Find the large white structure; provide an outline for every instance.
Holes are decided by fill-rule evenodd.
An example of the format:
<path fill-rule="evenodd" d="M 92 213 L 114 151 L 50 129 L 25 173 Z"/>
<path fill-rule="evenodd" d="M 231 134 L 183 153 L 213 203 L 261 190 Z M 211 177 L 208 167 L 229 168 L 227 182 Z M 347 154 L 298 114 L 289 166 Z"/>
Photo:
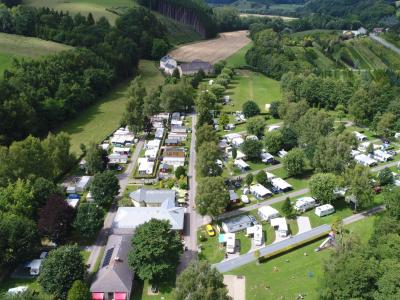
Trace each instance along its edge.
<path fill-rule="evenodd" d="M 276 218 L 280 216 L 279 211 L 274 208 L 270 206 L 263 206 L 258 209 L 258 215 L 259 215 L 261 220 L 264 221 L 269 221 L 274 218 Z"/>
<path fill-rule="evenodd" d="M 377 164 L 377 162 L 376 160 L 372 158 L 367 155 L 363 154 L 360 154 L 356 156 L 355 155 L 354 159 L 357 163 L 366 166 L 373 166 Z"/>
<path fill-rule="evenodd" d="M 282 191 L 287 191 L 291 189 L 292 189 L 292 185 L 291 185 L 287 182 L 284 180 L 280 178 L 274 178 L 272 179 L 271 180 L 271 184 L 276 188 Z"/>
<path fill-rule="evenodd" d="M 160 59 L 160 69 L 164 71 L 166 74 L 171 75 L 172 75 L 174 71 L 177 67 L 177 62 L 175 59 L 168 55 L 165 56 Z"/>
<path fill-rule="evenodd" d="M 259 184 L 255 184 L 250 187 L 250 191 L 255 197 L 260 198 L 262 198 L 273 195 L 272 194 L 272 192 L 263 186 L 264 185 Z"/>
<path fill-rule="evenodd" d="M 280 237 L 284 237 L 288 236 L 289 232 L 287 223 L 285 218 L 272 218 L 270 222 L 272 227 L 274 228 L 276 232 Z"/>
<path fill-rule="evenodd" d="M 298 199 L 295 204 L 294 207 L 295 210 L 300 212 L 304 212 L 316 206 L 316 201 L 314 198 L 306 196 Z"/>

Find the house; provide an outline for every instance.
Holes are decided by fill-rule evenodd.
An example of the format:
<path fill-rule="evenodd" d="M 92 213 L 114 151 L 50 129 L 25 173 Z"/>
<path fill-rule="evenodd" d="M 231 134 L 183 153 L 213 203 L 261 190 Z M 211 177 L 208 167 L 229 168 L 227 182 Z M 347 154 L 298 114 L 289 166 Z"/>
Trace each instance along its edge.
<path fill-rule="evenodd" d="M 234 162 L 234 166 L 235 166 L 241 170 L 244 171 L 249 169 L 250 167 L 246 162 L 241 159 L 235 159 Z"/>
<path fill-rule="evenodd" d="M 165 155 L 162 159 L 162 163 L 166 164 L 173 167 L 175 171 L 179 166 L 184 166 L 185 164 L 185 157 L 173 157 L 169 156 L 165 157 Z"/>
<path fill-rule="evenodd" d="M 251 186 L 250 187 L 250 191 L 254 196 L 258 198 L 262 198 L 270 196 L 272 196 L 272 192 L 266 188 L 262 185 L 258 183 Z"/>
<path fill-rule="evenodd" d="M 74 184 L 67 187 L 67 193 L 83 193 L 89 186 L 92 179 L 92 176 L 83 176 L 81 177 L 77 177 Z"/>
<path fill-rule="evenodd" d="M 255 220 L 254 217 L 251 217 L 247 215 L 241 215 L 236 217 L 224 220 L 221 225 L 225 233 L 231 233 L 246 229 L 248 227 L 252 227 Z"/>
<path fill-rule="evenodd" d="M 172 75 L 174 71 L 177 67 L 177 62 L 175 59 L 168 55 L 166 55 L 160 59 L 160 69 L 163 70 L 166 74 L 171 75 Z"/>
<path fill-rule="evenodd" d="M 164 135 L 164 130 L 165 132 L 164 128 L 156 128 L 155 135 L 154 134 L 155 138 L 156 139 L 160 140 L 162 139 Z"/>
<path fill-rule="evenodd" d="M 170 199 L 166 199 L 159 207 L 119 207 L 113 222 L 112 226 L 114 234 L 123 234 L 132 233 L 136 227 L 140 225 L 153 219 L 161 220 L 165 220 L 169 221 L 172 226 L 172 229 L 178 231 L 182 231 L 184 226 L 184 218 L 185 208 L 181 207 L 177 207 L 174 200 Z"/>
<path fill-rule="evenodd" d="M 368 140 L 367 136 L 364 135 L 357 131 L 353 131 L 353 133 L 356 137 L 356 138 L 359 142 L 363 142 Z"/>
<path fill-rule="evenodd" d="M 128 162 L 128 155 L 126 155 L 115 153 L 111 153 L 113 154 L 108 155 L 109 164 L 127 164 Z"/>
<path fill-rule="evenodd" d="M 138 169 L 138 173 L 141 175 L 151 175 L 153 172 L 155 162 L 150 161 L 146 158 L 139 158 L 138 161 L 139 166 Z"/>
<path fill-rule="evenodd" d="M 187 134 L 185 133 L 170 132 L 168 135 L 168 139 L 174 139 L 178 141 L 179 141 L 180 144 L 181 142 L 186 140 L 187 138 Z"/>
<path fill-rule="evenodd" d="M 284 192 L 292 189 L 292 185 L 291 185 L 287 182 L 284 180 L 280 178 L 273 178 L 272 180 L 271 178 L 271 183 L 273 186 L 281 191 L 285 191 Z"/>
<path fill-rule="evenodd" d="M 375 150 L 373 155 L 375 160 L 382 162 L 386 162 L 392 159 L 392 155 L 391 155 L 385 151 L 379 150 Z"/>
<path fill-rule="evenodd" d="M 119 146 L 121 147 L 131 145 L 134 143 L 134 134 L 131 132 L 126 128 L 120 128 L 114 132 L 112 137 L 110 141 L 113 146 Z"/>
<path fill-rule="evenodd" d="M 94 280 L 90 287 L 91 297 L 92 300 L 129 300 L 132 293 L 134 274 L 129 267 L 128 262 L 128 255 L 131 248 L 131 235 L 110 235 L 107 244 L 105 248 L 104 255 L 100 264 L 100 268 L 96 275 Z"/>
<path fill-rule="evenodd" d="M 272 227 L 275 229 L 276 233 L 277 234 L 281 237 L 285 237 L 288 236 L 289 232 L 287 223 L 285 218 L 272 218 L 270 222 Z"/>
<path fill-rule="evenodd" d="M 173 190 L 164 189 L 160 190 L 150 190 L 142 188 L 130 193 L 129 196 L 133 203 L 135 207 L 160 207 L 162 203 L 166 200 L 170 200 L 174 202 L 176 198 L 176 192 Z"/>
<path fill-rule="evenodd" d="M 213 67 L 209 62 L 205 62 L 201 60 L 195 60 L 189 63 L 184 63 L 179 66 L 178 67 L 178 71 L 179 69 L 180 76 L 187 75 L 194 75 L 200 71 L 201 70 L 203 70 L 205 74 L 210 74 L 214 72 Z"/>
<path fill-rule="evenodd" d="M 251 227 L 248 227 L 246 230 L 246 235 L 249 236 L 253 236 L 255 246 L 261 246 L 263 243 L 263 230 L 262 225 L 255 225 Z"/>
<path fill-rule="evenodd" d="M 185 149 L 180 147 L 166 147 L 163 153 L 163 156 L 166 157 L 185 157 Z"/>
<path fill-rule="evenodd" d="M 258 214 L 260 217 L 262 221 L 269 221 L 274 218 L 278 218 L 280 216 L 279 211 L 274 208 L 270 206 L 263 206 L 258 209 Z"/>
<path fill-rule="evenodd" d="M 357 163 L 366 166 L 373 166 L 377 164 L 377 162 L 376 160 L 372 158 L 367 155 L 363 154 L 360 154 L 356 156 L 355 155 L 354 159 L 356 162 Z"/>
<path fill-rule="evenodd" d="M 231 202 L 237 203 L 240 199 L 236 192 L 233 190 L 229 190 L 230 203 Z"/>

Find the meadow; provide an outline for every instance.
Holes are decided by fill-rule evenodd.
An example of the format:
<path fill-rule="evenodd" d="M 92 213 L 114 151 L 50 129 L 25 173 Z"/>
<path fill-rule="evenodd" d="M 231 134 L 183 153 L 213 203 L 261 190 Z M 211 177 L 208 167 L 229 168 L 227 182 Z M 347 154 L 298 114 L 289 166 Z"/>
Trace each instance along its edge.
<path fill-rule="evenodd" d="M 280 85 L 278 81 L 269 78 L 262 74 L 246 70 L 236 70 L 237 74 L 227 90 L 227 95 L 230 95 L 232 101 L 232 105 L 226 105 L 223 110 L 230 111 L 237 111 L 242 110 L 242 106 L 246 101 L 251 100 L 255 101 L 259 106 L 262 112 L 266 112 L 265 108 L 265 104 L 271 103 L 272 101 L 281 100 L 281 96 Z"/>
<path fill-rule="evenodd" d="M 36 58 L 47 55 L 52 54 L 65 50 L 71 49 L 72 47 L 53 42 L 43 40 L 36 38 L 3 33 L 0 33 L 0 74 L 2 74 L 4 70 L 10 67 L 14 58 Z"/>
<path fill-rule="evenodd" d="M 318 299 L 318 289 L 323 273 L 323 264 L 329 257 L 331 249 L 324 250 L 320 252 L 314 252 L 314 249 L 322 243 L 322 239 L 267 261 L 259 265 L 252 263 L 236 269 L 228 274 L 241 275 L 246 277 L 246 300 L 266 299 L 295 299 L 300 293 L 308 300 Z M 373 231 L 373 224 L 376 217 L 373 216 L 347 226 L 346 227 L 352 234 L 356 234 L 362 242 L 366 243 Z"/>
<path fill-rule="evenodd" d="M 253 45 L 253 44 L 251 41 L 249 44 L 245 46 L 235 53 L 230 56 L 226 59 L 227 66 L 231 68 L 239 68 L 244 67 L 247 65 L 246 61 L 245 56 L 247 52 Z"/>
<path fill-rule="evenodd" d="M 119 125 L 125 110 L 128 100 L 125 95 L 130 82 L 130 79 L 117 86 L 102 100 L 94 104 L 84 111 L 78 116 L 72 120 L 64 124 L 58 131 L 63 131 L 69 134 L 71 138 L 71 148 L 74 153 L 80 153 L 80 144 L 83 143 L 87 145 L 91 142 L 99 142 L 113 132 Z M 155 62 L 152 61 L 142 60 L 139 65 L 139 75 L 141 75 L 144 81 L 144 86 L 149 89 L 160 85 L 164 82 L 164 77 L 158 70 Z"/>

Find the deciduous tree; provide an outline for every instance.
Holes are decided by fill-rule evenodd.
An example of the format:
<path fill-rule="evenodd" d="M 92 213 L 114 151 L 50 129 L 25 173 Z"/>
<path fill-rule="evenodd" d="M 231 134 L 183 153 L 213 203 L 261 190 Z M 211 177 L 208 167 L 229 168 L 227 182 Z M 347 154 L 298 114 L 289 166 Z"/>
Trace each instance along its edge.
<path fill-rule="evenodd" d="M 246 140 L 245 140 L 241 147 L 241 149 L 248 159 L 252 160 L 256 160 L 261 158 L 260 157 L 262 149 L 263 146 L 261 141 L 250 139 Z"/>
<path fill-rule="evenodd" d="M 332 203 L 335 199 L 334 189 L 337 187 L 335 175 L 328 173 L 320 173 L 312 176 L 309 184 L 310 188 L 311 195 L 321 203 Z"/>
<path fill-rule="evenodd" d="M 255 117 L 252 117 L 247 120 L 246 127 L 248 133 L 257 136 L 258 138 L 262 138 L 264 135 L 266 124 L 265 120 L 263 117 L 259 116 Z"/>
<path fill-rule="evenodd" d="M 73 224 L 74 227 L 82 236 L 90 238 L 96 235 L 102 226 L 104 218 L 104 212 L 102 208 L 97 205 L 93 203 L 83 203 L 79 205 L 76 217 Z"/>
<path fill-rule="evenodd" d="M 306 161 L 305 155 L 303 150 L 299 148 L 295 148 L 291 150 L 290 150 L 284 158 L 283 160 L 283 164 L 289 176 L 296 176 L 300 175 L 304 172 Z"/>
<path fill-rule="evenodd" d="M 253 117 L 259 115 L 261 111 L 258 105 L 253 101 L 248 101 L 243 104 L 242 109 L 243 113 L 247 119 L 248 118 Z"/>
<path fill-rule="evenodd" d="M 80 280 L 76 280 L 72 285 L 68 292 L 67 300 L 86 300 L 90 299 L 91 293 L 90 295 L 90 291 L 88 287 L 84 282 Z"/>
<path fill-rule="evenodd" d="M 283 137 L 281 131 L 277 130 L 274 131 L 266 133 L 265 137 L 264 138 L 264 144 L 268 152 L 275 154 L 282 149 L 283 145 Z"/>
<path fill-rule="evenodd" d="M 199 148 L 197 156 L 196 168 L 200 176 L 206 177 L 207 176 L 217 176 L 222 173 L 222 169 L 218 165 L 216 161 L 221 158 L 221 152 L 218 146 L 215 142 L 204 142 Z"/>
<path fill-rule="evenodd" d="M 229 193 L 226 188 L 223 177 L 205 177 L 200 179 L 197 190 L 196 203 L 196 208 L 198 212 L 202 215 L 209 215 L 215 217 L 224 212 L 229 202 Z"/>
<path fill-rule="evenodd" d="M 92 182 L 90 186 L 90 190 L 93 196 L 95 202 L 102 207 L 106 207 L 110 205 L 118 194 L 120 186 L 119 187 L 119 182 L 117 178 L 112 171 L 104 171 L 106 172 L 96 174 L 94 177 Z"/>

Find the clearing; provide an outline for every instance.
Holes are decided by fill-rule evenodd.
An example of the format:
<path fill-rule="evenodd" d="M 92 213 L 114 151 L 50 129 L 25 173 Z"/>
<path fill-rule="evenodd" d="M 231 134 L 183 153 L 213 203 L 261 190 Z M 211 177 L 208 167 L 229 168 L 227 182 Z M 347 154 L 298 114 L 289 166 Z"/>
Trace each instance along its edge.
<path fill-rule="evenodd" d="M 94 104 L 85 110 L 78 116 L 72 120 L 64 124 L 58 131 L 63 131 L 69 134 L 71 139 L 71 150 L 76 153 L 80 153 L 80 144 L 83 143 L 87 145 L 91 142 L 99 142 L 113 132 L 119 125 L 126 108 L 126 104 L 128 100 L 125 94 L 130 82 L 130 79 L 119 85 L 102 100 Z M 144 81 L 144 86 L 148 89 L 157 87 L 163 83 L 164 78 L 158 70 L 155 62 L 145 60 L 141 60 L 139 66 L 139 73 L 142 77 Z"/>
<path fill-rule="evenodd" d="M 198 59 L 212 63 L 214 63 L 220 60 L 226 59 L 251 42 L 248 36 L 248 31 L 243 30 L 241 31 L 221 33 L 218 38 L 214 39 L 190 44 L 182 46 L 168 53 L 177 60 L 183 62 L 189 62 Z"/>
<path fill-rule="evenodd" d="M 236 70 L 237 74 L 232 81 L 225 95 L 230 95 L 233 104 L 224 106 L 224 111 L 235 111 L 242 110 L 242 106 L 246 101 L 251 100 L 255 101 L 259 106 L 262 112 L 265 112 L 265 104 L 271 103 L 273 101 L 281 100 L 281 96 L 280 83 L 273 79 L 267 77 L 263 74 L 245 70 Z"/>
<path fill-rule="evenodd" d="M 12 34 L 0 33 L 0 74 L 2 74 L 4 70 L 10 67 L 14 58 L 25 57 L 32 58 L 36 58 L 38 57 L 56 53 L 65 50 L 72 49 L 72 47 L 57 43 L 43 40 L 37 38 L 21 36 Z"/>

